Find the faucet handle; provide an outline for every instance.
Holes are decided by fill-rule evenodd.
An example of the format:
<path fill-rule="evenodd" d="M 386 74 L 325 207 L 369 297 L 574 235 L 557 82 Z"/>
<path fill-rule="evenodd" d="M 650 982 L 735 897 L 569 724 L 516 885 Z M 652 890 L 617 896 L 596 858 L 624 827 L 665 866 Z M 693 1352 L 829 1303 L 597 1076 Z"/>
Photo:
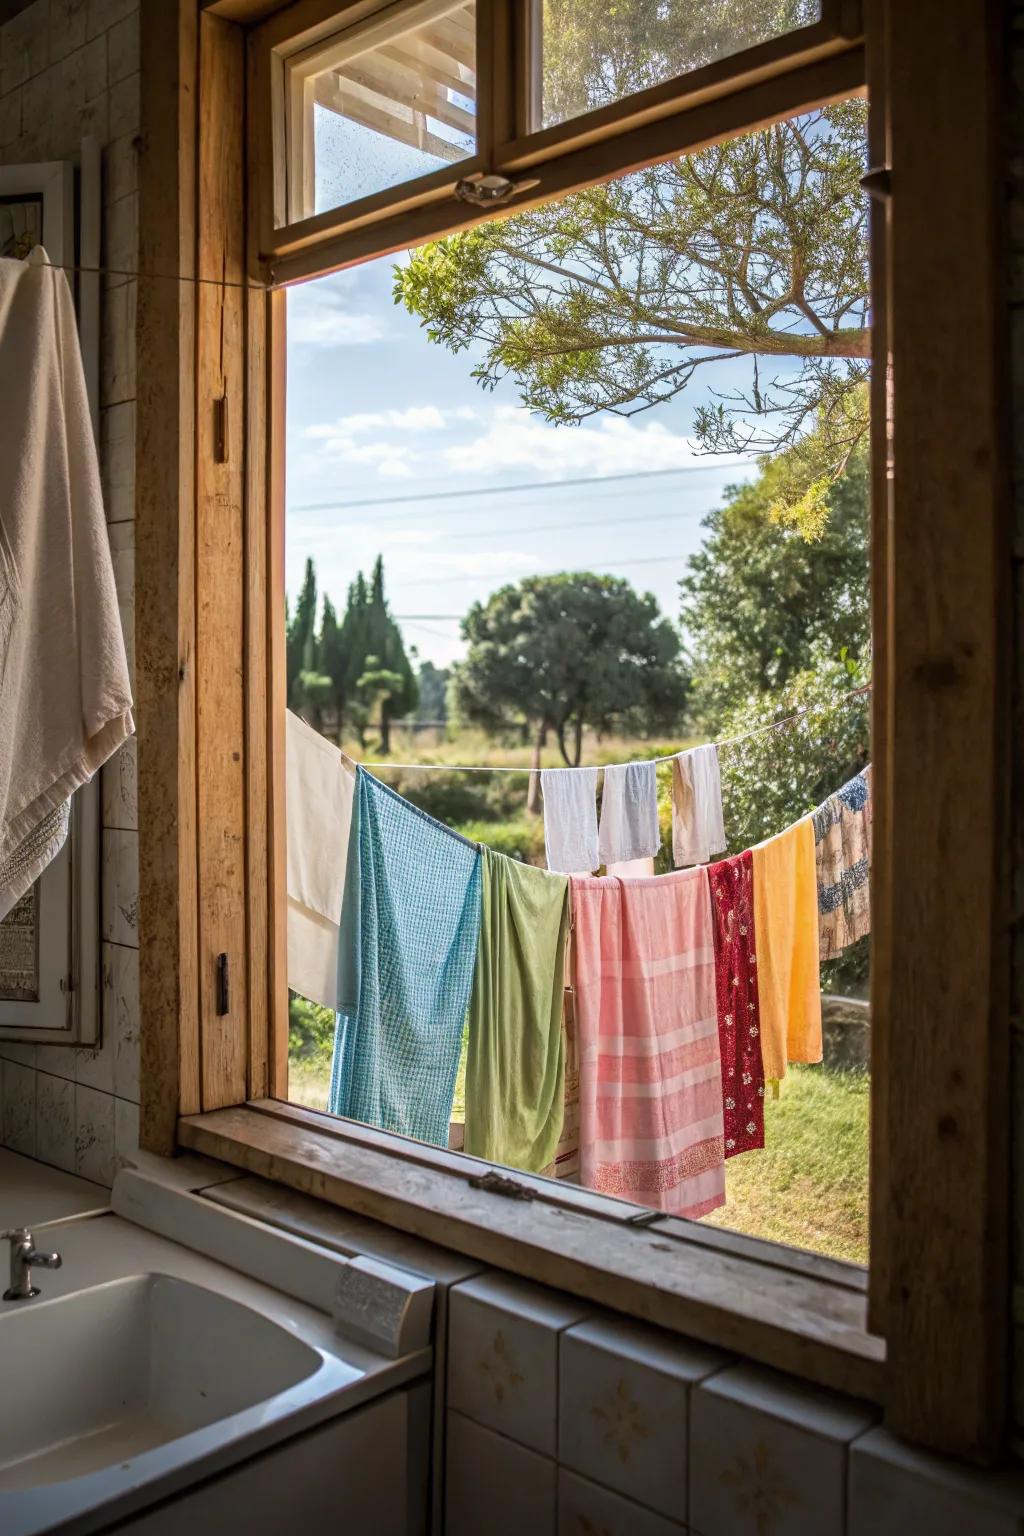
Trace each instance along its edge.
<path fill-rule="evenodd" d="M 25 1263 L 31 1268 L 41 1267 L 47 1269 L 56 1270 L 62 1267 L 62 1257 L 60 1253 L 55 1251 L 46 1253 L 37 1250 L 33 1247 L 31 1251 L 26 1257 Z"/>

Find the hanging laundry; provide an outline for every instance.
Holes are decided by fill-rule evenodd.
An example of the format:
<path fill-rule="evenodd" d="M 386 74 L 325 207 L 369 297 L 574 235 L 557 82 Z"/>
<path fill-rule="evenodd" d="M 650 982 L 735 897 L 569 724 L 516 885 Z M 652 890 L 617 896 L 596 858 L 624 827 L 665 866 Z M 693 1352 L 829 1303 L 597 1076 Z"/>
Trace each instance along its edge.
<path fill-rule="evenodd" d="M 338 1014 L 329 1101 L 330 1111 L 445 1147 L 464 1026 L 471 991 L 480 924 L 481 857 L 478 849 L 359 768 L 356 777 L 339 945 Z"/>
<path fill-rule="evenodd" d="M 724 851 L 727 845 L 724 828 L 719 759 L 715 744 L 706 744 L 677 755 L 673 760 L 673 856 L 676 867 L 707 863 L 716 855 Z"/>
<path fill-rule="evenodd" d="M 339 749 L 290 711 L 286 712 L 287 941 L 288 987 L 300 995 L 333 1010 L 337 1005 L 338 944 L 355 780 Z"/>
<path fill-rule="evenodd" d="M 809 816 L 752 850 L 755 930 L 762 1058 L 765 1080 L 780 1080 L 785 1074 L 787 1063 L 816 1063 L 822 1060 L 822 1040 L 814 838 L 813 822 Z"/>
<path fill-rule="evenodd" d="M 561 1133 L 564 1105 L 564 1060 L 562 1026 L 565 946 L 568 926 L 568 878 L 522 864 L 485 848 L 482 854 L 482 910 L 479 944 L 470 1010 L 466 1089 L 465 1152 L 524 1171 L 540 1172 L 553 1160 Z"/>
<path fill-rule="evenodd" d="M 653 857 L 645 857 L 606 865 L 605 876 L 620 878 L 640 878 L 653 877 L 655 872 Z"/>
<path fill-rule="evenodd" d="M 562 1029 L 564 1068 L 564 1084 L 562 1128 L 552 1161 L 541 1171 L 547 1176 L 578 1183 L 580 1170 L 579 1109 L 579 1061 L 574 1009 L 574 994 L 571 987 L 566 987 L 563 994 Z M 564 972 L 567 979 L 572 973 L 571 967 L 567 962 Z M 571 935 L 567 949 L 572 950 Z"/>
<path fill-rule="evenodd" d="M 569 885 L 574 917 L 576 1014 L 580 1055 L 580 1122 L 582 1183 L 681 1216 L 700 1217 L 724 1202 L 723 1096 L 716 1002 L 712 922 L 707 872 L 702 868 L 637 881 L 575 877 Z"/>
<path fill-rule="evenodd" d="M 130 684 L 73 305 L 65 274 L 47 265 L 45 252 L 38 246 L 26 260 L 0 259 L 0 372 L 6 381 L 0 423 L 0 459 L 6 484 L 0 506 L 0 918 L 6 915 L 61 848 L 67 833 L 70 796 L 88 781 L 134 730 Z"/>
<path fill-rule="evenodd" d="M 600 862 L 596 800 L 598 770 L 594 768 L 568 768 L 541 771 L 546 856 L 549 871 L 566 874 L 589 873 L 597 869 Z"/>
<path fill-rule="evenodd" d="M 829 960 L 870 932 L 870 876 L 872 824 L 871 769 L 869 765 L 824 802 L 812 815 L 815 840 L 820 960 Z"/>
<path fill-rule="evenodd" d="M 723 1088 L 725 1157 L 764 1147 L 764 1075 L 761 1050 L 758 981 L 755 944 L 753 866 L 750 850 L 708 867 L 714 929 L 715 973 Z"/>
<path fill-rule="evenodd" d="M 661 841 L 657 805 L 657 768 L 654 760 L 607 766 L 604 771 L 599 838 L 599 861 L 607 866 L 651 857 L 659 851 Z"/>

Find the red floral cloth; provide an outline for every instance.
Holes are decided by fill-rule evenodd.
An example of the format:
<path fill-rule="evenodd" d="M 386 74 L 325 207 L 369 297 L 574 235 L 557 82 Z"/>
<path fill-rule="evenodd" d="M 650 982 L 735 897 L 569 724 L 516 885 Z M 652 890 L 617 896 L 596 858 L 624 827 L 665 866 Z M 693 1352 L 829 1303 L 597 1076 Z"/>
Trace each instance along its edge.
<path fill-rule="evenodd" d="M 761 1051 L 757 972 L 754 945 L 753 862 L 750 850 L 708 866 L 713 916 L 716 992 L 723 1089 L 725 1158 L 764 1147 L 764 1077 Z"/>

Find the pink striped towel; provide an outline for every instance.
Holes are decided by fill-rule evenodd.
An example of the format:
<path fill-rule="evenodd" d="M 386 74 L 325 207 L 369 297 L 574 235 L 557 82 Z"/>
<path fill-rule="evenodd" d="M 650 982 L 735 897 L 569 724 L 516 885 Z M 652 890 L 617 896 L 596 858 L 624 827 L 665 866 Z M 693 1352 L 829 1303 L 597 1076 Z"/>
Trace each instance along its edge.
<path fill-rule="evenodd" d="M 572 877 L 571 890 L 575 931 L 575 1001 L 580 1059 L 580 1132 L 581 1178 L 583 1185 L 680 1216 L 701 1217 L 725 1202 L 723 1096 L 717 1017 L 712 918 L 707 870 L 699 867 L 656 877 L 631 879 Z"/>

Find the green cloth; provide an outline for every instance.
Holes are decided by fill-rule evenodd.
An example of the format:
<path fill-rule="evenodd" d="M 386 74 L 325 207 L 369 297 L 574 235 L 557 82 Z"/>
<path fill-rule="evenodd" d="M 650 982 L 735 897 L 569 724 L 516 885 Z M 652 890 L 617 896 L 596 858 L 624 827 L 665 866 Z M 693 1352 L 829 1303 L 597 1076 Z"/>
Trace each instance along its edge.
<path fill-rule="evenodd" d="M 562 1025 L 565 948 L 568 923 L 568 878 L 518 862 L 484 848 L 481 926 L 470 1009 L 465 1099 L 465 1152 L 525 1171 L 540 1172 L 553 1161 L 563 1125 L 565 1064 Z"/>

